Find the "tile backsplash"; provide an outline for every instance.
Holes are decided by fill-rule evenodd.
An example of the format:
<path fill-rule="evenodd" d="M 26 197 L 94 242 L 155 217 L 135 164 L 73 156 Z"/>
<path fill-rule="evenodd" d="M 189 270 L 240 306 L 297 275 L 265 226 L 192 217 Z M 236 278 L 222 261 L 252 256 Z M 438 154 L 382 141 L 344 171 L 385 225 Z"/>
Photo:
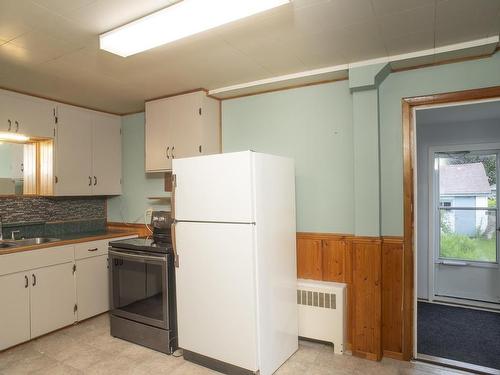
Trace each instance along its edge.
<path fill-rule="evenodd" d="M 12 197 L 0 197 L 0 213 L 4 223 L 36 223 L 40 222 L 49 223 L 53 223 L 79 221 L 85 221 L 106 220 L 106 197 L 42 197 L 20 196 L 14 196 Z"/>

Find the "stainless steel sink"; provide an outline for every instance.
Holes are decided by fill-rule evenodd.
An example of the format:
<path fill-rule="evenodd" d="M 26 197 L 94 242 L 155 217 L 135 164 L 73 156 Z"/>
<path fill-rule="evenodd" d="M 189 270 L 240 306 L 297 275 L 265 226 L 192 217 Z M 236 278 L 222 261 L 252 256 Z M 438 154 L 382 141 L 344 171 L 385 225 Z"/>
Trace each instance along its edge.
<path fill-rule="evenodd" d="M 0 249 L 4 249 L 13 247 L 17 246 L 15 244 L 6 242 L 0 242 Z"/>
<path fill-rule="evenodd" d="M 0 241 L 0 249 L 4 249 L 16 247 L 31 246 L 59 241 L 61 240 L 57 238 L 41 237 L 35 237 L 37 238 L 32 238 L 16 240 L 8 240 Z"/>
<path fill-rule="evenodd" d="M 59 241 L 61 240 L 57 238 L 41 237 L 37 237 L 35 238 L 23 239 L 10 242 L 13 243 L 17 246 L 24 246 L 39 245 L 41 244 Z"/>

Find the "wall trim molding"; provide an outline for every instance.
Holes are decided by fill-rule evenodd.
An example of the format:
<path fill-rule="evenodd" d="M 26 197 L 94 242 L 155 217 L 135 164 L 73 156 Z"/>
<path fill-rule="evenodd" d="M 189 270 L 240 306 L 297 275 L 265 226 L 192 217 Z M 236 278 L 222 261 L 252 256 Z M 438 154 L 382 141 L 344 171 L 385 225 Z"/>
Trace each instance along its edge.
<path fill-rule="evenodd" d="M 384 350 L 383 352 L 383 356 L 389 358 L 397 360 L 404 360 L 403 355 L 403 353 L 390 351 L 388 350 Z"/>
<path fill-rule="evenodd" d="M 322 239 L 343 240 L 359 242 L 382 243 L 386 243 L 401 244 L 405 241 L 403 236 L 357 236 L 352 234 L 342 233 L 311 232 L 297 232 L 297 238 L 309 238 Z"/>

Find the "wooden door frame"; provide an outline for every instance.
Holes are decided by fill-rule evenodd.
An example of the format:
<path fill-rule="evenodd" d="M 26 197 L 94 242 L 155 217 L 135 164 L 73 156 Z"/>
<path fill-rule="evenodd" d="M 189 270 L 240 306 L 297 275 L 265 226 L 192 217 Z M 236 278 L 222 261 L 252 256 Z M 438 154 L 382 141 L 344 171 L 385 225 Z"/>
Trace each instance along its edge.
<path fill-rule="evenodd" d="M 414 250 L 414 162 L 413 158 L 416 150 L 413 131 L 414 111 L 415 107 L 440 104 L 473 101 L 487 99 L 500 98 L 500 86 L 494 86 L 485 88 L 404 98 L 402 100 L 403 151 L 403 174 L 404 242 L 403 265 L 403 357 L 405 361 L 413 359 L 414 329 L 414 295 L 415 291 L 414 268 L 416 252 Z"/>

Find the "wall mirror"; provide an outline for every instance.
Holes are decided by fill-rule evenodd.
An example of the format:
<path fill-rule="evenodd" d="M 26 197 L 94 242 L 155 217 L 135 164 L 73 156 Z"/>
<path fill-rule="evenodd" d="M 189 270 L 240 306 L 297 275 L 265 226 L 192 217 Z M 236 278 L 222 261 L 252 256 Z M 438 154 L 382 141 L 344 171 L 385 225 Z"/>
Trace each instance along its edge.
<path fill-rule="evenodd" d="M 37 150 L 36 143 L 17 143 L 0 141 L 0 195 L 6 196 L 13 195 L 32 195 L 37 194 Z"/>

